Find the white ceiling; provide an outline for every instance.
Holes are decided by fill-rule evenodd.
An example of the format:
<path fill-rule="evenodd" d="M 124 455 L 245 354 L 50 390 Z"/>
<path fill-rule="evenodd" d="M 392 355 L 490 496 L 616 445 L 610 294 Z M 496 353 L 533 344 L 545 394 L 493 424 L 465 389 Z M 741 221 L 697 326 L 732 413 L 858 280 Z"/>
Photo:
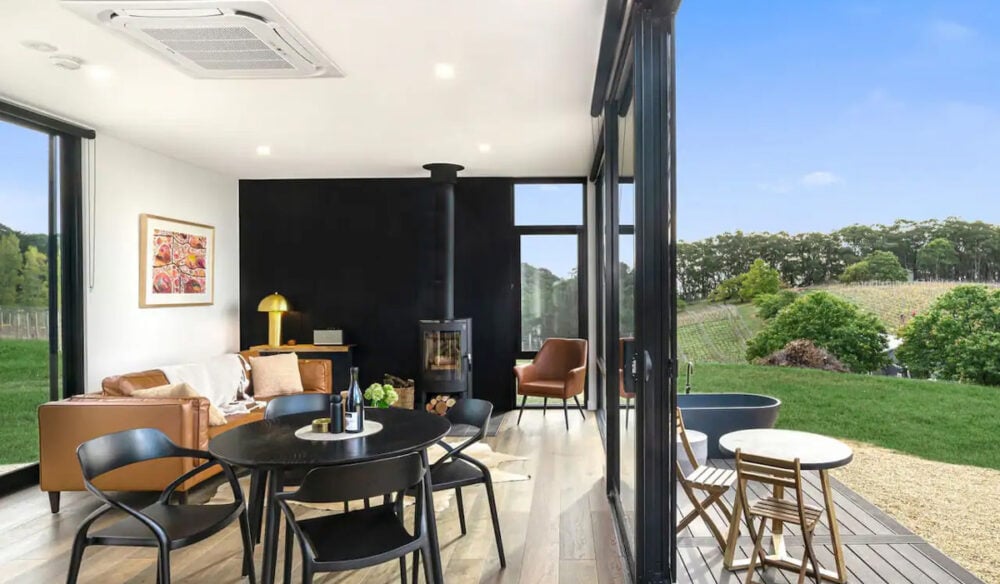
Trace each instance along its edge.
<path fill-rule="evenodd" d="M 596 136 L 589 108 L 605 0 L 271 0 L 273 4 L 345 71 L 346 78 L 271 80 L 202 80 L 191 78 L 166 61 L 108 29 L 95 25 L 60 7 L 58 0 L 0 0 L 0 92 L 4 97 L 56 113 L 147 148 L 240 178 L 424 176 L 424 162 L 445 161 L 465 164 L 467 176 L 577 176 L 587 173 Z M 22 40 L 45 41 L 99 69 L 111 71 L 107 79 L 96 79 L 87 70 L 65 71 L 48 64 L 48 55 L 21 47 Z M 435 63 L 454 63 L 456 78 L 445 82 L 434 77 Z M 257 156 L 257 145 L 270 145 L 272 156 Z M 490 152 L 480 152 L 483 142 L 491 146 Z"/>

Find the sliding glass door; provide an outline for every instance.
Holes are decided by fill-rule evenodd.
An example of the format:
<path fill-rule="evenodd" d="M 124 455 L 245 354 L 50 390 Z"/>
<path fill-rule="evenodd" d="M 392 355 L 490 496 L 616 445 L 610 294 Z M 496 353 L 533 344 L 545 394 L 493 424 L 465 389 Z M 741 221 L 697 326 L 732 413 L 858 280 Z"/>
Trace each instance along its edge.
<path fill-rule="evenodd" d="M 69 133 L 79 129 L 51 119 L 51 126 L 43 116 L 0 101 L 0 493 L 38 481 L 38 442 L 37 407 L 42 403 L 82 391 L 81 380 L 83 369 L 82 267 L 80 234 L 82 225 L 82 183 L 81 136 Z"/>
<path fill-rule="evenodd" d="M 673 421 L 676 398 L 676 348 L 675 191 L 673 17 L 677 3 L 656 0 L 624 2 L 624 15 L 603 109 L 603 182 L 599 191 L 598 294 L 601 315 L 599 369 L 606 400 L 607 488 L 631 575 L 636 582 L 663 582 L 675 579 L 675 435 Z"/>

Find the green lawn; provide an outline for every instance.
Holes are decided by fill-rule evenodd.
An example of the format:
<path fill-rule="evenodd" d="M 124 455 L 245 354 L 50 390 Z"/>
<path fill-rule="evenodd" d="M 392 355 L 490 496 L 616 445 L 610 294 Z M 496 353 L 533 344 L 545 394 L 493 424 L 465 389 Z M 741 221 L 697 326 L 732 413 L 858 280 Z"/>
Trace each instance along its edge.
<path fill-rule="evenodd" d="M 0 464 L 10 464 L 36 461 L 38 457 L 37 416 L 37 406 L 48 400 L 49 392 L 48 369 L 48 342 L 43 340 L 22 341 L 0 340 Z"/>
<path fill-rule="evenodd" d="M 1000 388 L 963 384 L 824 372 L 812 370 L 744 365 L 703 364 L 696 366 L 692 392 L 745 392 L 771 395 L 783 400 L 777 427 L 812 432 L 869 443 L 911 454 L 922 458 L 958 464 L 1000 469 Z"/>

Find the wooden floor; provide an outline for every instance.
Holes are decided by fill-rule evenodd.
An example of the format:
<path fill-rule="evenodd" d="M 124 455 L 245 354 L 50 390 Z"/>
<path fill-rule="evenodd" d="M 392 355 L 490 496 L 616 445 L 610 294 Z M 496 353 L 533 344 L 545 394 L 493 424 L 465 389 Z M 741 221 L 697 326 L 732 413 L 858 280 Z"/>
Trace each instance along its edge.
<path fill-rule="evenodd" d="M 505 471 L 530 475 L 532 480 L 497 484 L 496 489 L 508 564 L 505 570 L 499 569 L 483 488 L 467 488 L 465 498 L 470 533 L 461 537 L 454 505 L 437 515 L 447 583 L 605 584 L 626 582 L 603 482 L 604 452 L 592 412 L 586 421 L 570 416 L 570 431 L 564 430 L 562 412 L 525 411 L 520 427 L 510 415 L 498 436 L 487 439 L 497 451 L 525 456 L 529 460 L 504 464 Z M 935 549 L 839 483 L 835 482 L 838 519 L 846 549 L 850 582 L 859 584 L 956 583 L 982 583 Z M 50 515 L 46 496 L 33 487 L 0 499 L 0 583 L 47 584 L 65 581 L 69 550 L 76 527 L 97 506 L 90 494 L 64 493 L 62 513 Z M 239 533 L 235 526 L 209 540 L 172 554 L 173 582 L 223 584 L 241 582 Z M 696 521 L 679 536 L 678 577 L 680 583 L 717 584 L 742 582 L 742 576 L 722 569 L 722 554 L 703 523 Z M 80 583 L 155 583 L 153 552 L 144 549 L 92 548 L 85 555 Z M 371 569 L 316 578 L 316 582 L 364 584 L 398 583 L 397 563 Z M 831 565 L 828 530 L 821 524 L 816 539 L 823 544 L 820 561 Z M 822 500 L 815 475 L 807 472 L 807 494 L 819 505 Z M 788 575 L 772 570 L 763 576 L 766 583 L 789 583 Z M 741 538 L 739 555 L 745 557 L 750 538 Z M 690 507 L 682 492 L 678 491 L 681 512 Z M 206 499 L 214 488 L 193 495 L 193 500 Z M 791 552 L 799 552 L 791 536 Z"/>
<path fill-rule="evenodd" d="M 843 543 L 850 584 L 983 584 L 980 580 L 959 566 L 932 546 L 833 478 L 837 518 Z M 744 582 L 745 571 L 730 573 L 723 568 L 721 550 L 703 522 L 697 520 L 678 537 L 678 583 L 707 584 L 735 584 Z M 822 544 L 817 551 L 821 564 L 829 569 L 834 566 L 828 526 L 823 521 L 816 527 L 815 543 Z M 817 473 L 806 472 L 804 490 L 814 506 L 823 507 L 823 499 Z M 759 570 L 757 579 L 769 584 L 795 582 L 797 575 L 771 569 L 762 578 Z M 795 526 L 786 526 L 790 553 L 799 557 L 802 550 Z M 745 558 L 753 545 L 744 528 L 736 557 Z M 692 508 L 685 494 L 678 489 L 679 509 L 685 514 Z M 732 461 L 716 460 L 709 463 L 715 466 L 732 468 Z M 721 527 L 727 525 L 718 512 L 713 510 Z M 755 489 L 751 498 L 765 495 L 762 489 Z M 733 491 L 726 497 L 732 503 Z"/>
<path fill-rule="evenodd" d="M 586 423 L 576 414 L 570 417 L 570 431 L 565 430 L 562 412 L 551 411 L 545 416 L 538 410 L 526 411 L 519 427 L 511 415 L 498 436 L 487 439 L 496 451 L 525 456 L 528 461 L 503 464 L 504 471 L 531 475 L 530 481 L 497 484 L 496 491 L 508 565 L 503 571 L 499 568 L 483 487 L 467 488 L 464 496 L 470 532 L 462 538 L 454 505 L 437 516 L 447 583 L 506 583 L 537 584 L 619 583 L 625 580 L 603 481 L 604 452 L 593 414 L 588 412 Z M 0 499 L 0 583 L 34 584 L 64 582 L 72 538 L 81 520 L 97 506 L 90 494 L 64 493 L 62 512 L 56 515 L 49 514 L 47 497 L 33 487 Z M 173 582 L 222 584 L 241 582 L 239 533 L 235 526 L 214 537 L 172 554 Z M 155 556 L 150 550 L 125 548 L 90 548 L 85 555 L 80 584 L 155 583 Z M 317 578 L 316 582 L 379 584 L 398 583 L 398 564 L 391 562 L 383 567 Z"/>

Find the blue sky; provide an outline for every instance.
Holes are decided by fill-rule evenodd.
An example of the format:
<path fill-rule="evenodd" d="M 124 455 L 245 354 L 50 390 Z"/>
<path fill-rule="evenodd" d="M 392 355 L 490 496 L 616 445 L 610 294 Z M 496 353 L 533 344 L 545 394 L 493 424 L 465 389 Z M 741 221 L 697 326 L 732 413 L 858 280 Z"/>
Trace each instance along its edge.
<path fill-rule="evenodd" d="M 849 224 L 889 222 L 899 217 L 922 219 L 954 216 L 1000 223 L 1000 6 L 993 0 L 922 1 L 689 0 L 683 3 L 677 19 L 678 82 L 679 236 L 690 241 L 726 231 L 829 231 Z"/>
<path fill-rule="evenodd" d="M 17 230 L 28 233 L 48 233 L 48 135 L 0 121 L 0 223 Z"/>

